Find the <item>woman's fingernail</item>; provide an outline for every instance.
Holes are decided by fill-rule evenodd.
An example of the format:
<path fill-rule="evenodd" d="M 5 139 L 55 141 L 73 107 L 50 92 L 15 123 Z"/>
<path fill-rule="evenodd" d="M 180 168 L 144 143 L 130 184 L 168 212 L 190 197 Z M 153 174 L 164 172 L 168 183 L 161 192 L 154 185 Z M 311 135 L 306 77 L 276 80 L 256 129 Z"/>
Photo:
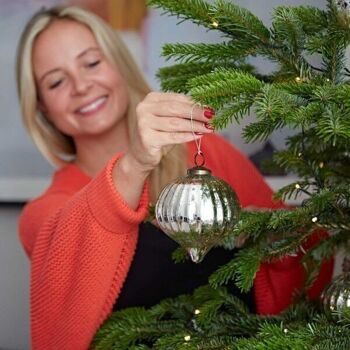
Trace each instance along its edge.
<path fill-rule="evenodd" d="M 214 127 L 210 124 L 209 123 L 205 123 L 204 125 L 207 129 L 212 130 L 214 131 Z"/>
<path fill-rule="evenodd" d="M 212 119 L 213 118 L 215 114 L 215 110 L 209 107 L 206 107 L 204 111 L 204 116 L 209 119 Z"/>
<path fill-rule="evenodd" d="M 200 136 L 205 134 L 201 132 L 194 132 L 194 134 Z"/>

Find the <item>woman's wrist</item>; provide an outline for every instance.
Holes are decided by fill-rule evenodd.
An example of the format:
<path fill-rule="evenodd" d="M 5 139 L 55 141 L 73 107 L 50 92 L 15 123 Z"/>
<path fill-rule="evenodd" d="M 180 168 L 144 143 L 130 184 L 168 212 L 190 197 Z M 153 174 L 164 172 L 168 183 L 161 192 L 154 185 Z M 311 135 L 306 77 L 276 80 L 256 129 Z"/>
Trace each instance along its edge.
<path fill-rule="evenodd" d="M 142 179 L 144 182 L 149 175 L 151 171 L 151 169 L 143 164 L 142 164 L 130 154 L 126 152 L 120 160 L 119 165 L 124 174 L 129 175 L 129 176 L 141 179 Z"/>
<path fill-rule="evenodd" d="M 126 153 L 116 164 L 113 170 L 112 174 L 117 191 L 119 192 L 131 208 L 137 209 L 141 195 L 143 190 L 144 184 L 147 178 L 150 173 L 150 169 L 147 169 L 130 155 Z"/>

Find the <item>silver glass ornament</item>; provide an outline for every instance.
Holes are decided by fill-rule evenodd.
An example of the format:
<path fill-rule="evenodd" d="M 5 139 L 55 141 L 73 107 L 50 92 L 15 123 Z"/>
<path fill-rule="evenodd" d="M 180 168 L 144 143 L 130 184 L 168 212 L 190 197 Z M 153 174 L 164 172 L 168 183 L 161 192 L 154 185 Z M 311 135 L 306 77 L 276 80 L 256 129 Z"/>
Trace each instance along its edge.
<path fill-rule="evenodd" d="M 335 319 L 341 318 L 341 312 L 345 309 L 350 310 L 350 259 L 344 258 L 343 266 L 343 270 L 341 274 L 333 279 L 333 280 L 329 285 L 323 292 L 321 297 L 325 313 L 329 317 Z"/>
<path fill-rule="evenodd" d="M 350 0 L 335 0 L 336 7 L 337 7 L 339 11 L 343 11 L 349 13 L 350 11 Z"/>
<path fill-rule="evenodd" d="M 221 240 L 225 235 L 231 231 L 238 220 L 240 209 L 240 205 L 236 195 L 228 184 L 219 178 L 212 176 L 210 170 L 201 166 L 197 166 L 187 171 L 187 176 L 183 177 L 168 185 L 162 191 L 156 204 L 155 212 L 156 218 L 161 229 L 170 237 L 187 250 L 193 262 L 197 263 L 201 261 L 209 250 Z"/>

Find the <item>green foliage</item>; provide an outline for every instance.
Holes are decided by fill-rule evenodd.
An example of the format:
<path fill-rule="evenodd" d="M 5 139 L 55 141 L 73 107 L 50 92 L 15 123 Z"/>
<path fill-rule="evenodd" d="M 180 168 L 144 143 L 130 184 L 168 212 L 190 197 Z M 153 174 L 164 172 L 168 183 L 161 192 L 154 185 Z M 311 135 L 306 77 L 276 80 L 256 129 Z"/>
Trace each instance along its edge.
<path fill-rule="evenodd" d="M 248 291 L 252 287 L 255 276 L 260 266 L 260 262 L 262 258 L 261 252 L 257 248 L 252 248 L 239 251 L 235 258 L 225 265 L 219 268 L 210 278 L 210 284 L 214 287 L 216 287 L 223 284 L 227 284 L 230 280 L 234 280 L 237 286 L 243 291 Z"/>
<path fill-rule="evenodd" d="M 270 37 L 270 33 L 259 18 L 258 18 L 249 11 L 234 4 L 234 3 L 221 0 L 217 0 L 209 9 L 211 17 L 218 25 L 217 29 L 228 35 L 233 40 L 237 39 L 241 42 L 247 42 L 253 44 L 253 45 L 262 42 L 267 43 Z"/>
<path fill-rule="evenodd" d="M 292 7 L 280 6 L 275 9 L 273 16 L 272 30 L 276 44 L 282 46 L 287 49 L 293 54 L 294 58 L 298 57 L 302 52 L 304 46 L 305 38 L 305 34 L 303 30 L 303 26 L 301 21 L 299 17 L 295 12 Z"/>
<path fill-rule="evenodd" d="M 177 64 L 173 66 L 161 68 L 157 74 L 157 78 L 161 79 L 161 86 L 163 90 L 168 91 L 172 91 L 184 93 L 188 93 L 189 89 L 187 86 L 187 82 L 191 79 L 195 77 L 209 73 L 219 66 L 224 65 L 224 63 L 220 61 L 221 62 L 211 62 L 203 63 L 205 62 L 195 63 Z M 227 66 L 232 67 L 231 63 Z"/>
<path fill-rule="evenodd" d="M 233 61 L 238 59 L 240 61 L 246 56 L 250 54 L 249 50 L 243 46 L 236 45 L 235 43 L 229 42 L 227 43 L 225 42 L 221 44 L 165 44 L 163 47 L 162 55 L 166 57 L 168 60 L 173 58 L 176 61 L 180 61 L 184 63 L 195 62 L 202 60 L 205 62 L 215 62 L 220 56 L 220 61 L 224 62 L 225 60 L 229 61 Z"/>
<path fill-rule="evenodd" d="M 315 279 L 323 260 L 332 257 L 338 249 L 349 250 L 350 234 L 350 71 L 345 59 L 345 51 L 350 43 L 350 15 L 345 11 L 339 11 L 334 0 L 327 0 L 327 7 L 323 10 L 308 6 L 277 6 L 273 12 L 271 28 L 267 28 L 254 14 L 231 1 L 219 0 L 207 2 L 203 0 L 148 0 L 149 5 L 163 9 L 165 13 L 177 17 L 180 22 L 189 20 L 209 30 L 218 31 L 223 38 L 223 43 L 207 44 L 166 44 L 162 54 L 177 64 L 160 69 L 157 75 L 164 90 L 189 94 L 196 102 L 213 107 L 217 111 L 212 123 L 216 129 L 221 129 L 233 122 L 238 122 L 254 111 L 257 120 L 245 127 L 243 134 L 247 141 L 266 140 L 276 130 L 287 127 L 295 131 L 287 140 L 285 149 L 274 154 L 275 165 L 300 179 L 279 190 L 275 195 L 275 200 L 297 199 L 301 194 L 305 197 L 300 207 L 275 210 L 257 211 L 244 210 L 235 228 L 219 245 L 232 250 L 237 239 L 244 237 L 244 245 L 229 263 L 219 268 L 210 278 L 210 286 L 200 288 L 192 294 L 165 300 L 149 309 L 133 308 L 114 313 L 98 332 L 92 345 L 92 349 L 188 349 L 202 349 L 269 350 L 273 349 L 310 350 L 350 349 L 350 313 L 346 308 L 342 311 L 337 323 L 327 319 L 317 305 L 312 305 L 305 301 L 306 290 Z M 287 255 L 303 256 L 301 261 L 307 273 L 304 289 L 295 296 L 295 304 L 279 316 L 269 317 L 251 314 L 242 302 L 230 294 L 222 285 L 234 283 L 243 291 L 249 290 L 262 263 L 274 264 Z M 259 57 L 274 63 L 274 72 L 263 75 L 251 63 L 250 57 Z M 316 230 L 328 230 L 330 234 L 321 238 L 312 248 L 305 251 L 305 242 Z M 187 257 L 183 248 L 173 252 L 173 258 L 180 263 Z"/>
<path fill-rule="evenodd" d="M 262 83 L 251 74 L 233 69 L 217 68 L 214 72 L 191 79 L 188 86 L 190 87 L 192 96 L 203 104 L 210 105 L 218 109 L 231 102 L 238 102 L 242 99 L 249 101 L 250 104 L 252 104 L 256 95 L 262 89 Z"/>
<path fill-rule="evenodd" d="M 204 25 L 211 23 L 209 14 L 210 6 L 206 1 L 200 0 L 186 0 L 178 1 L 160 0 L 162 1 L 154 0 L 147 0 L 148 5 L 156 8 L 160 8 L 164 10 L 164 14 L 176 16 L 182 21 L 186 20 L 190 20 L 194 23 Z"/>
<path fill-rule="evenodd" d="M 328 321 L 313 304 L 303 302 L 292 306 L 279 316 L 260 316 L 250 313 L 241 301 L 231 295 L 223 288 L 213 289 L 209 287 L 201 287 L 194 292 L 192 296 L 183 295 L 173 299 L 167 299 L 155 306 L 147 310 L 140 308 L 132 308 L 113 313 L 110 319 L 98 332 L 91 347 L 93 349 L 116 349 L 120 350 L 139 349 L 191 349 L 195 350 L 212 349 L 239 349 L 243 350 L 252 349 L 265 350 L 286 348 L 291 350 L 300 349 L 312 350 L 317 349 L 348 349 L 350 338 L 350 319 L 348 310 L 339 311 L 342 321 L 338 323 Z"/>

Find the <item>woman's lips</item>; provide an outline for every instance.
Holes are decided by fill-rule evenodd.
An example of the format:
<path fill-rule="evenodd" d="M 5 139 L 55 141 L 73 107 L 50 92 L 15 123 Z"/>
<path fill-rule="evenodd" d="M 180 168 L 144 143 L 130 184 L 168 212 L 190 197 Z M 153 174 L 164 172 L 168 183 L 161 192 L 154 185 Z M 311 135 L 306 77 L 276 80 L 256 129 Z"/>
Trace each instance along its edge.
<path fill-rule="evenodd" d="M 98 98 L 92 102 L 76 110 L 76 114 L 77 113 L 81 115 L 89 115 L 94 113 L 100 110 L 104 105 L 107 99 L 107 96 L 103 96 Z"/>

